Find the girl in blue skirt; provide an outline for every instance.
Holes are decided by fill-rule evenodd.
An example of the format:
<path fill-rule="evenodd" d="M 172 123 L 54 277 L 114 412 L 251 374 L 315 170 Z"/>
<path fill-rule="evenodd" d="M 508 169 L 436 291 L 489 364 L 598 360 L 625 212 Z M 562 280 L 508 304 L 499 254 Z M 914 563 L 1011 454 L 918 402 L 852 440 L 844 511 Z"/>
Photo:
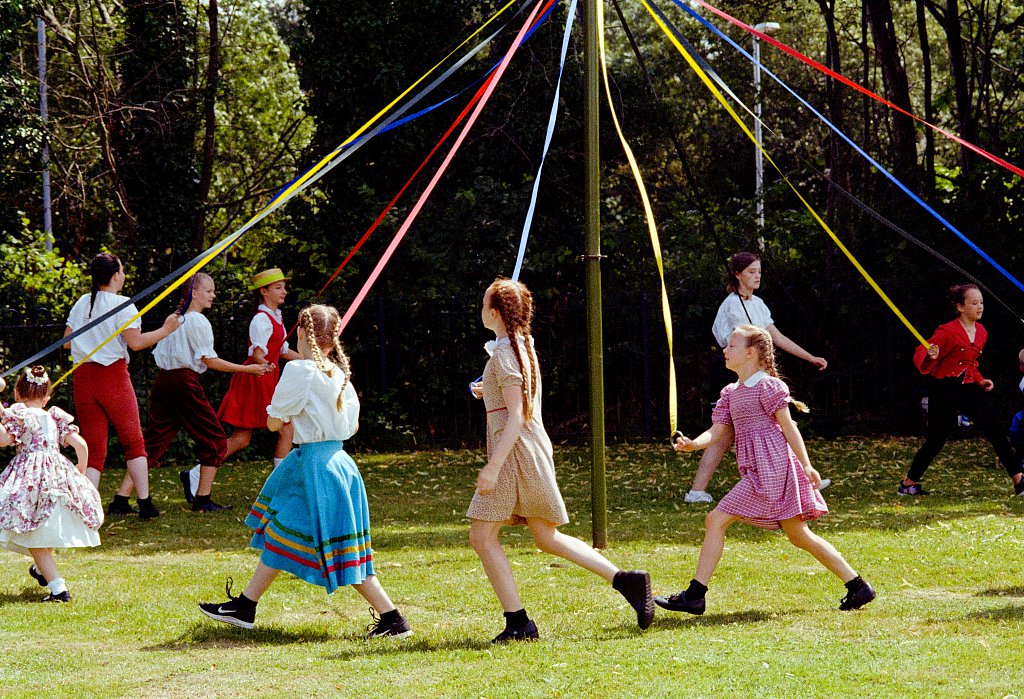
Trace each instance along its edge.
<path fill-rule="evenodd" d="M 343 442 L 358 430 L 359 399 L 350 381 L 350 361 L 340 345 L 340 315 L 332 306 L 312 305 L 299 313 L 298 350 L 303 359 L 288 362 L 267 409 L 267 428 L 277 432 L 287 422 L 293 426 L 296 447 L 270 475 L 245 521 L 254 532 L 250 545 L 262 551 L 256 570 L 242 594 L 234 598 L 227 583 L 228 602 L 199 604 L 201 611 L 212 619 L 249 629 L 253 627 L 257 602 L 282 570 L 331 591 L 351 584 L 376 610 L 368 637 L 407 637 L 413 633 L 374 575 L 367 495 L 356 464 L 343 449 Z"/>

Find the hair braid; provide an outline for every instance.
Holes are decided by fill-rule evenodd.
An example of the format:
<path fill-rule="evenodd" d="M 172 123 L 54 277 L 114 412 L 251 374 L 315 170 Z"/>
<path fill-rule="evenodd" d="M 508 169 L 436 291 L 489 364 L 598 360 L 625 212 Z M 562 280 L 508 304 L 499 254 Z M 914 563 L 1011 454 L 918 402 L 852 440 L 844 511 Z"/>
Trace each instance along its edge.
<path fill-rule="evenodd" d="M 511 346 L 523 376 L 522 389 L 524 416 L 528 421 L 533 415 L 533 397 L 537 393 L 538 375 L 536 356 L 532 346 L 531 335 L 532 309 L 532 295 L 526 286 L 520 282 L 499 277 L 489 287 L 491 307 L 498 312 L 508 333 Z M 523 357 L 519 342 L 521 338 L 526 348 L 529 370 Z"/>
<path fill-rule="evenodd" d="M 746 339 L 746 347 L 754 349 L 757 353 L 760 365 L 768 375 L 779 379 L 783 378 L 777 368 L 775 349 L 771 336 L 767 330 L 751 325 L 741 325 L 734 330 Z M 801 401 L 790 398 L 790 401 L 799 412 L 809 412 L 808 406 Z"/>

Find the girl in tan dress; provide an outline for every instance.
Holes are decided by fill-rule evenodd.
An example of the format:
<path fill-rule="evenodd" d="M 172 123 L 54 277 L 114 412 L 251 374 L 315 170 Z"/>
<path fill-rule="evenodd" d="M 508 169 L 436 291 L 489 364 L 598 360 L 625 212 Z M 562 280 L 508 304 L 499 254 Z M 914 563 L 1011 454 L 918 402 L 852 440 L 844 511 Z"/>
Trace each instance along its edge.
<path fill-rule="evenodd" d="M 522 282 L 499 278 L 487 288 L 481 312 L 483 325 L 496 334 L 496 340 L 486 345 L 491 355 L 481 381 L 470 386 L 474 396 L 483 399 L 487 415 L 487 463 L 479 472 L 475 493 L 466 516 L 471 519 L 470 541 L 504 610 L 506 629 L 493 640 L 494 644 L 538 639 L 537 625 L 529 619 L 518 594 L 512 570 L 498 537 L 502 525 L 527 525 L 538 548 L 572 562 L 606 579 L 634 607 L 641 630 L 651 625 L 655 613 L 647 571 L 621 571 L 585 542 L 557 531 L 557 527 L 569 521 L 555 476 L 552 446 L 542 423 L 540 374 L 531 334 L 532 295 Z"/>

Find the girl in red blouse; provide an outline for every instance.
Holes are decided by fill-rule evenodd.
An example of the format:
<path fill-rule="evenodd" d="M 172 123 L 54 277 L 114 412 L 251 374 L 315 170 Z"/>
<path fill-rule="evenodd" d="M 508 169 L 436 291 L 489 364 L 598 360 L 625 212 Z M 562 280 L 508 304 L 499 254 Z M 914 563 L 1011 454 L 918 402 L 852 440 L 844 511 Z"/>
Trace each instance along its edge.
<path fill-rule="evenodd" d="M 1016 496 L 1024 493 L 1024 469 L 1007 440 L 1001 425 L 992 414 L 990 396 L 995 384 L 983 377 L 978 368 L 978 360 L 987 339 L 987 332 L 979 321 L 984 311 L 983 296 L 975 284 L 963 284 L 950 288 L 949 299 L 959 313 L 956 319 L 937 328 L 930 340 L 928 349 L 919 346 L 915 351 L 914 362 L 920 372 L 928 377 L 929 414 L 927 440 L 915 456 L 908 472 L 898 488 L 898 495 L 926 495 L 920 480 L 928 466 L 941 449 L 954 426 L 957 412 L 965 413 L 991 443 L 997 455 L 1013 482 Z"/>

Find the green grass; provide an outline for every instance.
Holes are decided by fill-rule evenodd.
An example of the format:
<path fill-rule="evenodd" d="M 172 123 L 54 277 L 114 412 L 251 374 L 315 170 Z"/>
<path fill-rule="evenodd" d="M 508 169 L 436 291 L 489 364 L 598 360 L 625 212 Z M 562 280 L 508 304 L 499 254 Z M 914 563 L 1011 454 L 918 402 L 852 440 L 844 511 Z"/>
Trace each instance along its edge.
<path fill-rule="evenodd" d="M 709 593 L 707 613 L 700 619 L 661 611 L 650 629 L 641 634 L 625 602 L 598 577 L 535 550 L 525 529 L 508 529 L 505 538 L 524 602 L 542 632 L 540 643 L 494 648 L 488 642 L 502 627 L 501 611 L 467 539 L 466 509 L 481 456 L 479 452 L 356 455 L 370 493 L 377 574 L 417 632 L 409 641 L 366 641 L 360 636 L 370 619 L 362 599 L 349 589 L 327 597 L 322 590 L 283 575 L 260 603 L 256 629 L 248 632 L 208 621 L 195 609 L 197 600 L 222 600 L 224 579 L 233 575 L 237 595 L 257 561 L 241 519 L 269 470 L 264 463 L 230 463 L 219 476 L 217 498 L 235 505 L 233 513 L 196 516 L 184 509 L 174 467 L 153 472 L 154 497 L 165 514 L 153 523 L 118 517 L 104 524 L 100 549 L 65 551 L 57 560 L 75 598 L 69 605 L 39 605 L 43 592 L 26 574 L 29 559 L 0 551 L 0 696 L 149 697 L 182 696 L 621 697 L 985 697 L 1024 696 L 1021 639 L 1024 634 L 1024 503 L 1013 502 L 1010 483 L 983 442 L 951 443 L 926 476 L 930 498 L 896 498 L 894 488 L 918 441 L 850 439 L 809 444 L 816 466 L 835 483 L 824 495 L 833 511 L 815 525 L 878 590 L 879 600 L 856 613 L 838 613 L 841 583 L 778 534 L 735 524 Z M 608 470 L 610 559 L 622 568 L 648 568 L 658 592 L 675 592 L 693 576 L 706 507 L 681 504 L 697 457 L 678 458 L 665 447 L 637 445 L 610 448 Z M 573 522 L 563 530 L 589 540 L 589 460 L 584 450 L 560 448 L 556 455 L 561 484 Z M 732 460 L 722 465 L 711 491 L 721 496 L 736 477 Z M 113 470 L 103 481 L 104 501 L 123 472 Z"/>

